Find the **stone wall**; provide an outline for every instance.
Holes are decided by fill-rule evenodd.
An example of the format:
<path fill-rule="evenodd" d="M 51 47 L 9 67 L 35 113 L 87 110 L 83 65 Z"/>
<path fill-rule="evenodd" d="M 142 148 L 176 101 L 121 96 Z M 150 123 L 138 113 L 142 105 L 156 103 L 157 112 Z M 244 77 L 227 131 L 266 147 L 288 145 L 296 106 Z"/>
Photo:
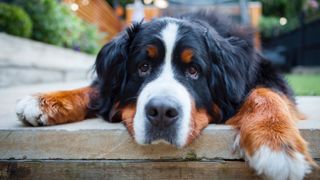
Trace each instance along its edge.
<path fill-rule="evenodd" d="M 54 46 L 31 40 L 0 33 L 0 88 L 5 87 L 29 84 L 35 84 L 51 82 L 66 82 L 76 80 L 87 80 L 93 77 L 91 69 L 95 59 L 95 56 L 90 55 Z"/>

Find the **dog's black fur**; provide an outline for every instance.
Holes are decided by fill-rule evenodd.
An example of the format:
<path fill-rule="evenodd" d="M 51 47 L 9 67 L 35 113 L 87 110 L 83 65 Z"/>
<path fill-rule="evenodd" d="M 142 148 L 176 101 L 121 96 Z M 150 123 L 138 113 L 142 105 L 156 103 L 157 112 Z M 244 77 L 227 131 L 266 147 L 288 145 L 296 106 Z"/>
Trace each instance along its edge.
<path fill-rule="evenodd" d="M 182 28 L 178 31 L 182 41 L 196 50 L 196 61 L 202 75 L 195 81 L 185 77 L 182 68 L 185 65 L 176 63 L 176 71 L 179 72 L 177 79 L 185 85 L 191 93 L 196 103 L 197 107 L 205 108 L 209 114 L 215 117 L 214 123 L 223 123 L 236 113 L 251 90 L 257 87 L 266 87 L 271 88 L 286 95 L 294 101 L 293 95 L 291 90 L 282 76 L 255 50 L 253 40 L 253 32 L 250 28 L 237 25 L 223 17 L 213 13 L 200 12 L 195 14 L 189 14 L 178 17 L 180 25 L 186 28 Z M 154 72 L 147 77 L 139 77 L 135 71 L 136 64 L 141 59 L 145 58 L 143 47 L 150 43 L 157 44 L 160 56 L 163 56 L 165 50 L 161 45 L 154 37 L 165 24 L 165 21 L 158 20 L 154 20 L 146 23 L 136 23 L 129 27 L 117 37 L 103 47 L 97 57 L 95 67 L 97 73 L 97 77 L 92 86 L 98 87 L 99 91 L 99 97 L 97 102 L 90 107 L 95 111 L 98 111 L 101 116 L 107 120 L 113 122 L 121 121 L 112 110 L 116 102 L 120 103 L 120 107 L 130 103 L 135 103 L 142 87 L 148 82 L 154 79 L 160 59 L 153 64 Z M 218 118 L 212 111 L 212 104 L 216 104 L 222 110 Z M 176 47 L 178 52 L 182 47 Z"/>

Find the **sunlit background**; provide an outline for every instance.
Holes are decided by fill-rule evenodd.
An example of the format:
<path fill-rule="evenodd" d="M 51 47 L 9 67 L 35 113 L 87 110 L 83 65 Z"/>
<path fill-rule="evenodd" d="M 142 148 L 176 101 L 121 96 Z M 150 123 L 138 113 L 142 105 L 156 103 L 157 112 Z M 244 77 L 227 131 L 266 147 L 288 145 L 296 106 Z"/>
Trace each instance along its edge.
<path fill-rule="evenodd" d="M 195 12 L 203 9 L 208 10 L 219 11 L 239 23 L 252 26 L 256 29 L 255 38 L 255 45 L 267 59 L 273 63 L 277 68 L 285 73 L 289 82 L 293 87 L 297 95 L 320 95 L 320 0 L 258 0 L 252 1 L 244 0 L 119 0 L 0 0 L 0 45 L 7 49 L 0 57 L 0 61 L 9 62 L 14 48 L 7 47 L 8 42 L 15 46 L 23 49 L 29 46 L 21 42 L 32 42 L 24 40 L 29 38 L 33 41 L 42 42 L 40 46 L 44 47 L 48 44 L 78 52 L 89 54 L 93 59 L 101 47 L 115 36 L 125 27 L 133 21 L 148 21 L 161 16 L 174 16 L 182 13 Z M 41 73 L 36 74 L 38 80 L 31 81 L 23 80 L 17 84 L 8 82 L 8 77 L 23 77 L 18 70 L 12 69 L 12 63 L 9 67 L 0 65 L 0 87 L 7 87 L 20 85 L 47 82 L 46 78 L 41 79 Z M 37 62 L 44 63 L 45 59 L 39 61 L 41 55 L 33 55 L 39 59 L 32 61 L 32 65 L 37 67 Z M 79 62 L 75 59 L 66 58 L 66 64 L 74 63 L 75 68 Z M 37 54 L 39 49 L 28 48 L 27 52 Z M 24 67 L 20 61 L 14 66 Z M 27 57 L 21 53 L 19 57 L 22 62 L 21 57 Z M 20 54 L 15 51 L 15 59 Z M 44 73 L 42 77 L 49 76 Z M 32 79 L 32 74 L 27 78 Z M 28 73 L 33 71 L 29 68 Z M 20 37 L 19 41 L 16 37 Z"/>

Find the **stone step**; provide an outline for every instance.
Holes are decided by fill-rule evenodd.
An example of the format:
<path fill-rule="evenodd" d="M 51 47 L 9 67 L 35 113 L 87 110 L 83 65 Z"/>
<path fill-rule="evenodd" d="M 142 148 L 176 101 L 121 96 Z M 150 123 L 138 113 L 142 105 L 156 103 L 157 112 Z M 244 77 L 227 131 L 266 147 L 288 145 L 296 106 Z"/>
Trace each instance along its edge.
<path fill-rule="evenodd" d="M 23 38 L 10 35 L 4 33 L 0 33 L 0 87 L 8 87 L 21 85 L 53 82 L 69 82 L 75 80 L 83 80 L 90 79 L 92 75 L 91 70 L 95 60 L 95 56 L 79 52 L 74 51 L 70 49 L 63 48 L 28 39 Z"/>

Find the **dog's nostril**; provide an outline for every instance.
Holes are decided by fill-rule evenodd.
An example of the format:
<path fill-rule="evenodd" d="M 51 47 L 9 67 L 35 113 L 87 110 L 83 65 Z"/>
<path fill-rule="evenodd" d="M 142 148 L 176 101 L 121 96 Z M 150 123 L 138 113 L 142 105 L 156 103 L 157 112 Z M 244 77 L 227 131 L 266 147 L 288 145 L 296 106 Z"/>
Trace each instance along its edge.
<path fill-rule="evenodd" d="M 164 127 L 169 126 L 178 120 L 179 114 L 179 107 L 175 101 L 171 100 L 165 100 L 162 98 L 152 98 L 148 103 L 145 108 L 146 116 L 150 123 L 155 126 L 160 127 Z"/>
<path fill-rule="evenodd" d="M 148 109 L 147 114 L 150 116 L 154 117 L 158 115 L 157 109 L 153 108 L 149 108 L 151 109 Z"/>
<path fill-rule="evenodd" d="M 176 109 L 172 108 L 171 108 L 167 110 L 165 114 L 168 118 L 174 118 L 178 116 L 178 113 Z"/>

